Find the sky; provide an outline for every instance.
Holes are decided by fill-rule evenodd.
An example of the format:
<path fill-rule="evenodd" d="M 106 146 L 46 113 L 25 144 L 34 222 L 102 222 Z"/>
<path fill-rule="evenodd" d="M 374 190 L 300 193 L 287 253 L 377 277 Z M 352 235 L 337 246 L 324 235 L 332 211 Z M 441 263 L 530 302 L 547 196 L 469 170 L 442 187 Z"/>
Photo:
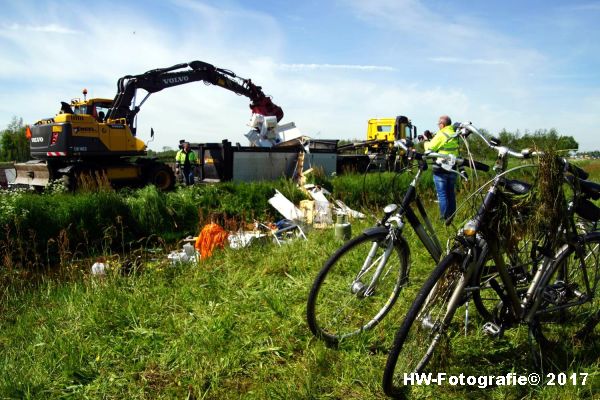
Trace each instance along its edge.
<path fill-rule="evenodd" d="M 234 0 L 62 1 L 0 0 L 0 129 L 4 129 L 16 116 L 28 124 L 57 114 L 61 103 L 81 96 L 82 88 L 87 88 L 89 97 L 114 98 L 118 78 L 162 67 L 199 60 L 233 71 L 238 76 L 251 79 L 285 111 L 283 122 L 293 122 L 306 135 L 319 139 L 366 139 L 367 119 L 407 115 L 420 130 L 436 130 L 438 117 L 446 113 L 455 121 L 467 121 L 494 134 L 504 129 L 523 133 L 552 128 L 579 141 L 581 151 L 600 150 L 600 0 L 512 0 L 496 1 L 464 0 L 358 0 L 250 1 Z M 149 142 L 151 127 L 155 133 L 154 141 L 148 143 L 151 149 L 176 148 L 180 138 L 193 142 L 220 142 L 225 139 L 248 146 L 249 99 L 223 89 L 196 82 L 153 93 L 138 114 L 138 137 Z"/>

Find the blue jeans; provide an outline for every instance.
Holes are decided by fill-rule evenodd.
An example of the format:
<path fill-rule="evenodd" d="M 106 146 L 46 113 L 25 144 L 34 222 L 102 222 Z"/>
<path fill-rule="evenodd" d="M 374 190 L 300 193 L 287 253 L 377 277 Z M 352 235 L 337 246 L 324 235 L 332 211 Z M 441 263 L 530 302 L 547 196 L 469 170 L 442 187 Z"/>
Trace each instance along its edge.
<path fill-rule="evenodd" d="M 184 182 L 185 180 L 186 185 L 193 185 L 194 183 L 194 170 L 192 167 L 186 168 L 185 167 L 181 170 L 183 171 Z"/>
<path fill-rule="evenodd" d="M 440 213 L 443 219 L 448 219 L 456 210 L 456 196 L 455 192 L 456 180 L 457 175 L 454 173 L 443 173 L 434 173 L 433 178 L 437 193 L 439 203 Z"/>

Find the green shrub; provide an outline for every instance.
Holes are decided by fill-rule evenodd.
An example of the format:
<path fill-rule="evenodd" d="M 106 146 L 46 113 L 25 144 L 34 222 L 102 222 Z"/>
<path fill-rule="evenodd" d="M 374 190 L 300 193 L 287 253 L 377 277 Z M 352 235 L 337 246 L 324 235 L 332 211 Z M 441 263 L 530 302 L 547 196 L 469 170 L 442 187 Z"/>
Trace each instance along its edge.
<path fill-rule="evenodd" d="M 381 173 L 342 175 L 332 180 L 334 197 L 338 198 L 351 207 L 358 208 L 368 208 L 377 207 L 391 203 L 399 203 L 411 182 L 414 177 L 413 173 L 405 172 L 403 173 Z M 433 183 L 430 171 L 425 171 L 418 183 L 418 189 L 421 194 L 429 195 L 433 189 Z"/>
<path fill-rule="evenodd" d="M 150 185 L 136 191 L 124 199 L 136 229 L 145 234 L 159 233 L 168 231 L 174 229 L 173 221 L 171 217 L 172 213 L 168 206 L 166 196 L 158 191 L 155 186 Z"/>

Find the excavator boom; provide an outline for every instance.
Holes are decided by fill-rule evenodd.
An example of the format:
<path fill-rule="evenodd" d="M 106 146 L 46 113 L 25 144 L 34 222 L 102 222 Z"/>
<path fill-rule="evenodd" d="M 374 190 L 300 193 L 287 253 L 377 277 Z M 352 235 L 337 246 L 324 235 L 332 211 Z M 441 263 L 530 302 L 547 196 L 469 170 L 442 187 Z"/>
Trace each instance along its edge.
<path fill-rule="evenodd" d="M 138 89 L 142 89 L 151 94 L 164 89 L 197 81 L 202 81 L 206 83 L 216 85 L 240 95 L 248 97 L 251 101 L 250 107 L 253 113 L 269 116 L 275 116 L 279 122 L 283 117 L 283 112 L 281 108 L 273 103 L 270 98 L 264 94 L 261 87 L 256 85 L 249 79 L 244 79 L 237 76 L 231 71 L 218 68 L 208 63 L 200 61 L 193 61 L 189 63 L 177 64 L 171 67 L 154 69 L 138 75 L 127 75 L 119 79 L 117 85 L 118 92 L 113 101 L 113 107 L 106 116 L 108 121 L 124 118 L 131 127 L 135 116 L 139 110 L 139 106 L 132 105 Z"/>

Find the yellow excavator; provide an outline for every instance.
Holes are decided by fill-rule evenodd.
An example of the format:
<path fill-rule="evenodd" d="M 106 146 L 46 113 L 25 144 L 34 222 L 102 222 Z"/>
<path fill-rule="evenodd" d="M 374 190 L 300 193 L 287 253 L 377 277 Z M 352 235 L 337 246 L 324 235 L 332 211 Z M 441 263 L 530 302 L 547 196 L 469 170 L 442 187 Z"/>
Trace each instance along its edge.
<path fill-rule="evenodd" d="M 74 99 L 70 103 L 62 102 L 60 112 L 54 117 L 40 120 L 26 128 L 26 135 L 30 142 L 30 149 L 33 160 L 15 164 L 16 176 L 14 184 L 44 187 L 51 181 L 59 180 L 70 189 L 77 187 L 85 176 L 95 178 L 102 177 L 115 186 L 142 186 L 153 183 L 159 190 L 169 190 L 174 187 L 175 177 L 171 168 L 158 160 L 146 157 L 147 144 L 136 137 L 136 116 L 141 107 L 151 94 L 172 87 L 198 81 L 219 86 L 250 99 L 250 108 L 254 114 L 275 117 L 279 122 L 283 117 L 283 111 L 250 80 L 238 77 L 230 70 L 222 69 L 201 61 L 193 61 L 166 68 L 154 69 L 138 75 L 127 75 L 118 80 L 115 99 L 97 98 L 87 99 L 87 90 L 83 90 L 84 99 Z M 139 88 L 147 92 L 140 103 L 136 105 L 136 96 Z"/>

